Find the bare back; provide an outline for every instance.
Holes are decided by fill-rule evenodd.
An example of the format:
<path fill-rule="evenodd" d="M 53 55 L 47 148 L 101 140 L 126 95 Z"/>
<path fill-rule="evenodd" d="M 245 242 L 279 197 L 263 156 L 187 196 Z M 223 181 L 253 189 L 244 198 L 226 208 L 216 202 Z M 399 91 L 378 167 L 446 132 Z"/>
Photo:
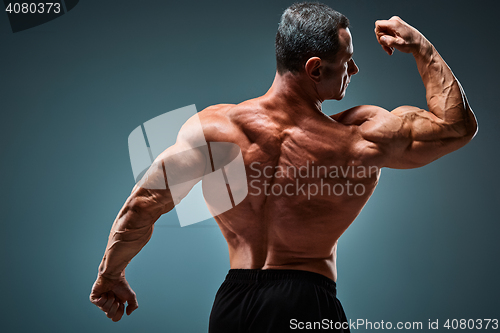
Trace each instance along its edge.
<path fill-rule="evenodd" d="M 364 142 L 356 126 L 347 126 L 319 112 L 308 117 L 293 117 L 287 112 L 267 103 L 264 99 L 254 99 L 238 105 L 225 105 L 216 107 L 199 114 L 204 124 L 222 116 L 234 125 L 232 133 L 218 138 L 206 138 L 216 141 L 230 140 L 237 144 L 242 151 L 248 181 L 248 194 L 245 200 L 232 209 L 215 218 L 228 243 L 231 268 L 260 269 L 298 269 L 318 272 L 336 281 L 336 241 L 357 216 L 375 189 L 379 175 L 379 168 L 369 164 Z"/>
<path fill-rule="evenodd" d="M 321 112 L 321 103 L 326 100 L 341 100 L 351 79 L 359 70 L 353 59 L 352 37 L 348 28 L 339 29 L 339 49 L 333 61 L 311 56 L 297 73 L 287 71 L 277 72 L 272 86 L 264 96 L 235 105 L 217 105 L 206 109 L 186 122 L 179 132 L 176 143 L 160 154 L 124 204 L 113 224 L 106 249 L 89 299 L 114 320 L 120 320 L 127 301 L 127 315 L 137 308 L 136 298 L 125 278 L 125 267 L 150 239 L 155 221 L 179 202 L 202 176 L 215 171 L 212 156 L 219 156 L 224 147 L 232 146 L 223 159 L 230 160 L 237 146 L 242 152 L 247 182 L 227 185 L 228 192 L 210 188 L 214 196 L 231 194 L 232 189 L 239 195 L 243 187 L 249 193 L 238 205 L 214 217 L 228 243 L 231 268 L 252 269 L 294 269 L 315 272 L 336 280 L 336 252 L 338 239 L 358 215 L 377 185 L 381 167 L 406 169 L 423 166 L 466 145 L 477 133 L 477 123 L 461 85 L 435 48 L 419 31 L 396 16 L 375 22 L 375 34 L 380 45 L 390 55 L 396 50 L 413 55 L 426 90 L 428 111 L 416 107 L 402 106 L 390 111 L 374 106 L 358 106 L 330 117 Z M 225 142 L 233 145 L 215 144 L 210 149 L 212 142 Z M 224 168 L 236 168 L 230 162 Z"/>

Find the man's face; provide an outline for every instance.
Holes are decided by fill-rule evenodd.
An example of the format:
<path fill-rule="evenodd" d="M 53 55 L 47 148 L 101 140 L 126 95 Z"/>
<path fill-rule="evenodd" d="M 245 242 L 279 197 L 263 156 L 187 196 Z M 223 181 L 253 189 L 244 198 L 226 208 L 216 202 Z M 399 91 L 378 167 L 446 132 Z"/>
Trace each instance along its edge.
<path fill-rule="evenodd" d="M 324 93 L 324 99 L 330 99 L 341 100 L 344 96 L 352 75 L 356 74 L 359 70 L 352 57 L 353 55 L 353 47 L 351 34 L 348 28 L 339 30 L 339 50 L 334 61 L 324 61 L 324 75 L 321 86 L 321 89 Z"/>

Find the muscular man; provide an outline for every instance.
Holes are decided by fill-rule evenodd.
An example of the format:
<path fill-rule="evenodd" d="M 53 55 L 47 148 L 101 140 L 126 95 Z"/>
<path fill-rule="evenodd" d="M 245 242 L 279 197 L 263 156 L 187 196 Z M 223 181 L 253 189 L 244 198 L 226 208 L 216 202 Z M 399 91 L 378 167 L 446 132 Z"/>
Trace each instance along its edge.
<path fill-rule="evenodd" d="M 210 319 L 210 332 L 282 332 L 299 327 L 300 323 L 317 323 L 325 319 L 339 331 L 349 332 L 345 315 L 335 293 L 337 241 L 361 211 L 377 185 L 381 167 L 405 169 L 423 166 L 467 144 L 477 132 L 477 124 L 461 86 L 435 48 L 421 33 L 398 17 L 375 22 L 375 37 L 389 56 L 396 50 L 413 55 L 425 87 L 429 111 L 410 106 L 402 106 L 390 111 L 371 105 L 358 106 L 329 117 L 322 112 L 321 105 L 324 100 L 343 98 L 351 77 L 359 71 L 353 59 L 353 46 L 347 18 L 323 4 L 293 4 L 283 13 L 276 38 L 277 72 L 272 86 L 265 95 L 236 105 L 215 105 L 197 114 L 207 143 L 227 142 L 238 146 L 242 153 L 248 184 L 248 194 L 242 202 L 215 218 L 228 244 L 231 269 L 216 296 Z M 126 311 L 128 315 L 137 308 L 136 296 L 125 279 L 125 267 L 150 239 L 156 219 L 174 207 L 174 199 L 167 185 L 167 189 L 152 189 L 142 185 L 135 187 L 113 224 L 109 240 L 90 299 L 114 321 L 120 320 L 128 303 Z M 157 158 L 166 169 L 199 176 L 209 167 L 210 160 L 202 149 L 188 149 L 196 146 L 195 121 L 189 120 L 180 131 L 176 143 Z"/>

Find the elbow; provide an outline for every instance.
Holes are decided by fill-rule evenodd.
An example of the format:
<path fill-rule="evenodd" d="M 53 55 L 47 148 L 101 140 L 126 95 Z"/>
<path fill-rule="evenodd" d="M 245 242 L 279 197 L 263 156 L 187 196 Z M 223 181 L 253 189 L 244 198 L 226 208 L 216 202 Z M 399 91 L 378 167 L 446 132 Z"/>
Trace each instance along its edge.
<path fill-rule="evenodd" d="M 168 190 L 150 190 L 141 187 L 130 196 L 126 203 L 126 209 L 139 218 L 146 219 L 154 219 L 154 221 L 160 216 L 173 208 L 173 204 L 172 199 Z"/>
<path fill-rule="evenodd" d="M 466 126 L 465 132 L 465 136 L 469 141 L 473 139 L 476 135 L 478 131 L 478 125 L 477 120 L 474 113 L 473 112 L 469 107 L 468 110 L 468 117 L 466 122 L 465 123 L 465 128 Z"/>
<path fill-rule="evenodd" d="M 476 122 L 474 126 L 469 132 L 468 132 L 466 136 L 469 140 L 469 141 L 473 139 L 476 135 L 478 132 L 478 126 Z"/>
<path fill-rule="evenodd" d="M 474 114 L 470 108 L 467 108 L 467 113 L 465 117 L 461 120 L 451 125 L 455 137 L 460 138 L 466 139 L 468 143 L 468 141 L 472 140 L 475 135 L 476 135 L 478 131 L 478 127 L 477 120 Z"/>

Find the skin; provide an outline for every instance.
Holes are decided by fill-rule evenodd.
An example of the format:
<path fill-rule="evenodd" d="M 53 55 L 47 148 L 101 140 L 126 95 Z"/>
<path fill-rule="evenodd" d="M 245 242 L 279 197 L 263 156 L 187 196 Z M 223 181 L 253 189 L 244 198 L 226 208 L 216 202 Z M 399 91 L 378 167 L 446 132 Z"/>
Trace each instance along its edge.
<path fill-rule="evenodd" d="M 409 106 L 398 107 L 390 112 L 377 106 L 361 105 L 329 117 L 321 111 L 321 103 L 328 99 L 342 100 L 352 76 L 359 71 L 354 61 L 352 39 L 349 29 L 339 30 L 340 49 L 334 61 L 329 62 L 316 57 L 309 58 L 300 72 L 277 74 L 271 87 L 265 95 L 236 105 L 218 105 L 207 108 L 198 114 L 206 141 L 235 143 L 242 151 L 248 181 L 255 180 L 246 198 L 234 208 L 214 217 L 228 244 L 231 269 L 296 269 L 319 273 L 335 281 L 337 277 L 336 258 L 338 239 L 358 215 L 378 184 L 381 167 L 405 169 L 423 166 L 467 144 L 477 132 L 477 123 L 459 83 L 431 43 L 419 32 L 398 17 L 388 20 L 376 21 L 375 36 L 389 56 L 396 50 L 413 55 L 425 87 L 429 111 Z M 156 220 L 175 206 L 169 189 L 152 190 L 143 185 L 135 187 L 114 222 L 108 244 L 89 299 L 115 321 L 120 320 L 125 311 L 128 315 L 138 307 L 136 296 L 125 279 L 125 267 L 149 240 Z M 195 147 L 194 121 L 190 120 L 181 129 L 177 142 L 158 157 L 156 162 L 197 176 L 209 167 L 203 152 L 194 149 L 180 158 L 173 157 L 180 151 Z M 317 195 L 308 197 L 302 193 L 291 195 L 274 195 L 268 191 L 271 185 L 284 187 L 297 181 L 305 185 L 326 183 L 332 187 L 339 184 L 353 193 L 355 183 L 364 189 L 363 194 Z M 297 168 L 312 163 L 316 166 L 365 169 L 365 175 L 349 174 L 338 177 L 278 177 L 273 170 L 290 166 Z"/>

